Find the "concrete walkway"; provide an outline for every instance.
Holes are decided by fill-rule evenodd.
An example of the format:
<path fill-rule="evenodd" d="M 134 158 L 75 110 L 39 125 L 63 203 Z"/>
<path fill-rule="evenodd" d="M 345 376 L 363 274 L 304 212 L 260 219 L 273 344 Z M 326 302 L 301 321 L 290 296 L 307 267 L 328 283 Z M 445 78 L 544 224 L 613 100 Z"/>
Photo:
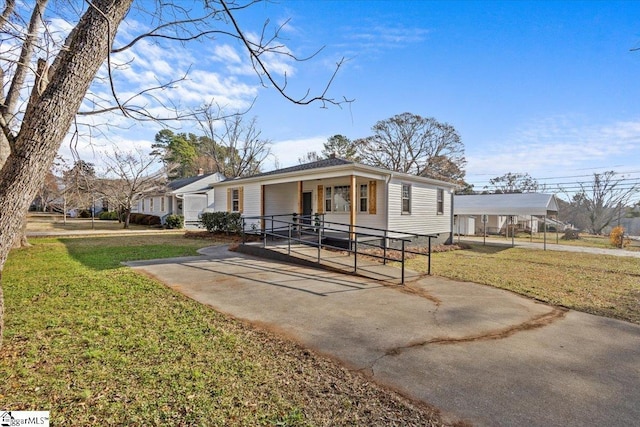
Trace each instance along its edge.
<path fill-rule="evenodd" d="M 633 257 L 640 258 L 640 251 L 631 251 L 623 249 L 614 249 L 579 246 L 556 244 L 554 239 L 549 238 L 545 250 L 556 251 L 574 252 L 627 257 Z M 486 237 L 486 245 L 498 245 L 512 247 L 512 239 L 490 237 Z M 522 247 L 543 250 L 545 246 L 543 243 L 520 241 L 516 240 L 514 243 L 516 247 Z M 477 244 L 483 242 L 483 237 L 461 236 L 459 240 L 457 236 L 453 241 L 458 242 L 458 241 Z"/>
<path fill-rule="evenodd" d="M 640 326 L 624 322 L 556 308 L 494 288 L 433 277 L 419 277 L 404 288 L 381 281 L 257 258 L 216 247 L 205 249 L 200 257 L 128 263 L 135 269 L 151 274 L 174 289 L 216 309 L 293 339 L 308 347 L 337 359 L 352 369 L 361 371 L 379 382 L 439 408 L 452 420 L 464 419 L 478 426 L 638 426 L 640 411 Z M 384 274 L 394 274 L 390 266 Z"/>

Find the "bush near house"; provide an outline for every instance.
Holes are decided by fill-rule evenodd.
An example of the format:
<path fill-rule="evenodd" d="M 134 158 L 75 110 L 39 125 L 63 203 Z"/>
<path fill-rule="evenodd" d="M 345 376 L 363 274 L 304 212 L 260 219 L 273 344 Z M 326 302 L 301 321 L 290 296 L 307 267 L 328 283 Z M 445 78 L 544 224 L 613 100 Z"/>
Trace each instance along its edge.
<path fill-rule="evenodd" d="M 184 224 L 184 216 L 180 215 L 176 215 L 175 214 L 171 215 L 168 215 L 165 220 L 165 223 L 168 228 L 173 229 L 179 229 L 183 228 Z"/>
<path fill-rule="evenodd" d="M 201 214 L 200 220 L 201 226 L 205 228 L 210 233 L 214 232 L 239 233 L 242 231 L 242 218 L 240 213 L 218 212 L 208 212 Z"/>
<path fill-rule="evenodd" d="M 134 213 L 130 213 L 130 223 L 134 224 L 143 225 L 161 225 L 161 221 L 160 217 L 153 215 Z"/>
<path fill-rule="evenodd" d="M 118 213 L 114 211 L 104 211 L 99 214 L 99 219 L 102 220 L 118 220 Z"/>

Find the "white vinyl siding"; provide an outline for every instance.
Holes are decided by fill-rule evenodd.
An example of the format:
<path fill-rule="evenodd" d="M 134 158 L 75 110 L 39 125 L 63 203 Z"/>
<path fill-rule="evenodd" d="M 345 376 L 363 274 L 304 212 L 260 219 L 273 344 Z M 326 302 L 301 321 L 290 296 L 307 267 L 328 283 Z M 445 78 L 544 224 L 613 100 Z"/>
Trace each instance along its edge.
<path fill-rule="evenodd" d="M 297 182 L 291 182 L 291 183 L 271 185 L 265 186 L 265 215 L 271 215 L 292 214 L 297 211 L 298 207 L 297 194 L 298 190 L 298 186 Z"/>
<path fill-rule="evenodd" d="M 388 185 L 388 210 L 389 214 L 388 223 L 388 229 L 395 231 L 423 234 L 450 233 L 451 229 L 451 190 L 443 190 L 443 214 L 437 215 L 437 187 L 419 182 L 411 182 L 411 215 L 402 214 L 402 185 L 407 184 L 406 179 L 404 182 L 392 179 Z"/>
<path fill-rule="evenodd" d="M 200 215 L 205 209 L 207 205 L 207 196 L 198 194 L 188 194 L 184 196 L 183 203 L 183 213 L 185 222 L 198 221 Z"/>

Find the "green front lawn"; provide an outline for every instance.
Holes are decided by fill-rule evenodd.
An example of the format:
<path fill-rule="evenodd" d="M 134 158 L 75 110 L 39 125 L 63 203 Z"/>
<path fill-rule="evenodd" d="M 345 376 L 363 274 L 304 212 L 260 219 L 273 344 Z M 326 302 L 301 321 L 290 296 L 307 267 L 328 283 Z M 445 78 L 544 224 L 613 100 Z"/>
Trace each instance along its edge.
<path fill-rule="evenodd" d="M 432 265 L 433 274 L 457 280 L 474 282 L 509 290 L 553 304 L 559 305 L 590 313 L 621 319 L 640 324 L 640 260 L 636 258 L 608 256 L 582 253 L 547 251 L 519 248 L 509 248 L 478 244 L 473 244 L 470 249 L 433 254 Z M 425 271 L 425 262 L 422 256 L 408 261 L 407 268 L 421 271 Z"/>
<path fill-rule="evenodd" d="M 362 376 L 351 373 L 330 360 L 315 355 L 294 344 L 226 317 L 173 291 L 154 280 L 120 265 L 121 261 L 193 255 L 198 247 L 212 245 L 211 241 L 186 239 L 179 235 L 162 235 L 53 239 L 32 239 L 33 247 L 11 252 L 2 277 L 5 296 L 5 335 L 0 357 L 0 408 L 11 410 L 49 410 L 52 425 L 176 426 L 225 425 L 389 425 L 394 419 L 404 424 L 427 422 L 442 425 L 437 414 L 370 383 Z"/>

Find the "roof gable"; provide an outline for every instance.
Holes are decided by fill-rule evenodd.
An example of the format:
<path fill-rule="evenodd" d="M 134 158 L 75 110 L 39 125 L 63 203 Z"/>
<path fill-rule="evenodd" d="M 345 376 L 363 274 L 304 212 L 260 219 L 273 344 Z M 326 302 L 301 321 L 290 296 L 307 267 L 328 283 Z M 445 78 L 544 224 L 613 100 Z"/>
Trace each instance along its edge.
<path fill-rule="evenodd" d="M 167 183 L 167 186 L 171 192 L 178 192 L 183 190 L 190 191 L 200 191 L 209 189 L 210 184 L 224 180 L 226 178 L 221 174 L 217 172 L 213 173 L 178 179 Z"/>

